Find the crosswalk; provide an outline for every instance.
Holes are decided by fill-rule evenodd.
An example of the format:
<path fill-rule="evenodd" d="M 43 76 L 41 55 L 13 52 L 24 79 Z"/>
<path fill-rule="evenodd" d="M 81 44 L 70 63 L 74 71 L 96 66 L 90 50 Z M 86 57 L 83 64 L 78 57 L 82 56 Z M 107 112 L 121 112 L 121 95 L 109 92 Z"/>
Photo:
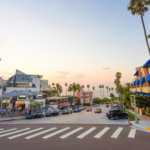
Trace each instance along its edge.
<path fill-rule="evenodd" d="M 39 138 L 44 139 L 44 140 L 49 139 L 55 136 L 60 139 L 64 139 L 69 138 L 72 136 L 74 137 L 72 138 L 83 139 L 89 136 L 89 137 L 97 139 L 99 139 L 103 138 L 103 136 L 109 135 L 109 138 L 116 139 L 122 136 L 123 135 L 125 139 L 126 138 L 134 139 L 136 135 L 136 129 L 129 128 L 128 133 L 127 132 L 123 127 L 120 127 L 111 129 L 111 127 L 105 127 L 100 129 L 97 127 L 89 127 L 88 129 L 81 126 L 82 127 L 71 128 L 73 127 L 66 127 L 62 128 L 58 127 L 53 127 L 46 129 L 45 129 L 42 127 L 37 128 L 33 129 L 29 128 L 19 129 L 15 128 L 7 129 L 0 129 L 0 138 L 5 137 L 7 137 L 8 140 L 11 140 L 22 137 L 27 140 L 35 138 Z M 126 132 L 126 133 L 127 134 L 122 134 L 122 132 Z M 108 133 L 110 134 L 105 134 Z M 127 136 L 124 136 L 125 135 Z"/>

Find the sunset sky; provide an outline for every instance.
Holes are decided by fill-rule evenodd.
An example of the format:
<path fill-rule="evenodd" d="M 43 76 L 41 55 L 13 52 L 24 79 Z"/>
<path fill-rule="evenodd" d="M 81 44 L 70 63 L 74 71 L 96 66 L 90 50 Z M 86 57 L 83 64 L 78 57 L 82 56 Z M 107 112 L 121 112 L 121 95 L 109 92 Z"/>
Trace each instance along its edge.
<path fill-rule="evenodd" d="M 142 65 L 150 58 L 148 52 L 146 45 L 141 21 L 139 16 L 132 16 L 130 12 L 126 9 L 129 3 L 129 0 L 52 0 L 0 0 L 0 57 L 2 60 L 0 63 L 0 76 L 6 79 L 15 73 L 15 70 L 18 69 L 28 74 L 38 74 L 43 75 L 43 79 L 48 79 L 50 84 L 53 82 L 63 84 L 67 82 L 68 84 L 73 82 L 98 87 L 98 85 L 104 84 L 105 86 L 114 87 L 114 83 L 115 73 L 118 71 L 122 73 L 122 83 L 131 82 L 133 78 L 133 74 L 135 73 L 135 68 Z M 150 34 L 150 12 L 147 12 L 144 17 L 148 34 Z"/>

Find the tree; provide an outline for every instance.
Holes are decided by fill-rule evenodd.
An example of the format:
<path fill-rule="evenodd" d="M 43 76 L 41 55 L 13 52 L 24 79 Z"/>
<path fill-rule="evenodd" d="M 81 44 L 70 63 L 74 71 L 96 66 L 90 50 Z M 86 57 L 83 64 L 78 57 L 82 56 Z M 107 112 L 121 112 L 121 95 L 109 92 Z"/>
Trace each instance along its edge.
<path fill-rule="evenodd" d="M 56 89 L 58 96 L 59 94 L 62 95 L 60 94 L 64 91 L 63 90 L 62 86 L 58 83 L 56 85 Z"/>
<path fill-rule="evenodd" d="M 78 89 L 78 87 L 76 83 L 74 83 L 69 86 L 72 88 L 70 88 L 73 92 L 74 100 L 75 102 L 75 94 Z"/>
<path fill-rule="evenodd" d="M 89 84 L 87 85 L 88 91 L 88 99 L 89 97 L 89 91 L 90 85 Z M 89 99 L 88 100 L 89 102 Z"/>
<path fill-rule="evenodd" d="M 150 35 L 148 35 L 147 38 L 150 39 Z"/>
<path fill-rule="evenodd" d="M 103 99 L 104 97 L 104 85 L 102 85 L 103 91 Z"/>
<path fill-rule="evenodd" d="M 94 86 L 92 87 L 94 96 L 95 98 L 95 90 L 94 92 L 95 88 Z"/>
<path fill-rule="evenodd" d="M 100 96 L 102 99 L 102 95 L 101 91 L 102 85 L 99 85 L 100 91 Z"/>
<path fill-rule="evenodd" d="M 56 83 L 52 83 L 53 88 L 55 84 Z"/>
<path fill-rule="evenodd" d="M 67 88 L 68 84 L 66 83 L 65 82 L 66 90 L 66 97 L 67 95 Z"/>
<path fill-rule="evenodd" d="M 82 89 L 82 86 L 81 88 L 80 84 L 75 85 L 77 86 L 77 91 L 79 91 L 79 94 Z"/>
<path fill-rule="evenodd" d="M 109 90 L 109 96 L 110 94 L 111 88 L 107 89 Z"/>
<path fill-rule="evenodd" d="M 136 15 L 136 14 L 141 16 L 141 19 L 143 27 L 145 38 L 149 54 L 150 54 L 150 47 L 148 41 L 146 30 L 146 29 L 143 16 L 144 16 L 144 14 L 150 9 L 148 8 L 150 5 L 150 0 L 130 0 L 130 3 L 128 7 L 128 10 L 131 11 L 132 15 Z"/>
<path fill-rule="evenodd" d="M 72 85 L 69 85 L 68 89 L 68 93 L 69 91 L 71 96 L 71 94 L 72 90 L 73 92 Z"/>
<path fill-rule="evenodd" d="M 113 93 L 110 93 L 110 97 L 113 101 L 115 98 L 115 97 Z"/>
<path fill-rule="evenodd" d="M 107 99 L 108 97 L 108 91 L 109 87 L 107 86 L 106 85 L 107 93 Z"/>

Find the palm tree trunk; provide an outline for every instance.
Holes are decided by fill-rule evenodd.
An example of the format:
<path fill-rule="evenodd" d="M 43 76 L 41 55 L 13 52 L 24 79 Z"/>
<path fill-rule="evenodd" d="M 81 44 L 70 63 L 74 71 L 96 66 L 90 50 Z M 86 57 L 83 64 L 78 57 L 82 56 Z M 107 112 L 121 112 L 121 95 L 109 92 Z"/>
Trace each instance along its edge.
<path fill-rule="evenodd" d="M 148 49 L 149 54 L 150 56 L 150 47 L 148 41 L 146 30 L 143 17 L 143 14 L 141 14 L 141 18 L 144 31 L 145 38 Z"/>

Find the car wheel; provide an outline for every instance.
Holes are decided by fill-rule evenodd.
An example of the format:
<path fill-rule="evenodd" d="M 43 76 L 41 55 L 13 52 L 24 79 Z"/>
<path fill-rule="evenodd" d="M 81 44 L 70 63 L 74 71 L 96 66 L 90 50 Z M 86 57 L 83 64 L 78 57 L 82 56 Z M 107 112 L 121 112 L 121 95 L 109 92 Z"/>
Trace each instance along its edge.
<path fill-rule="evenodd" d="M 119 118 L 116 116 L 113 118 L 116 120 Z"/>

